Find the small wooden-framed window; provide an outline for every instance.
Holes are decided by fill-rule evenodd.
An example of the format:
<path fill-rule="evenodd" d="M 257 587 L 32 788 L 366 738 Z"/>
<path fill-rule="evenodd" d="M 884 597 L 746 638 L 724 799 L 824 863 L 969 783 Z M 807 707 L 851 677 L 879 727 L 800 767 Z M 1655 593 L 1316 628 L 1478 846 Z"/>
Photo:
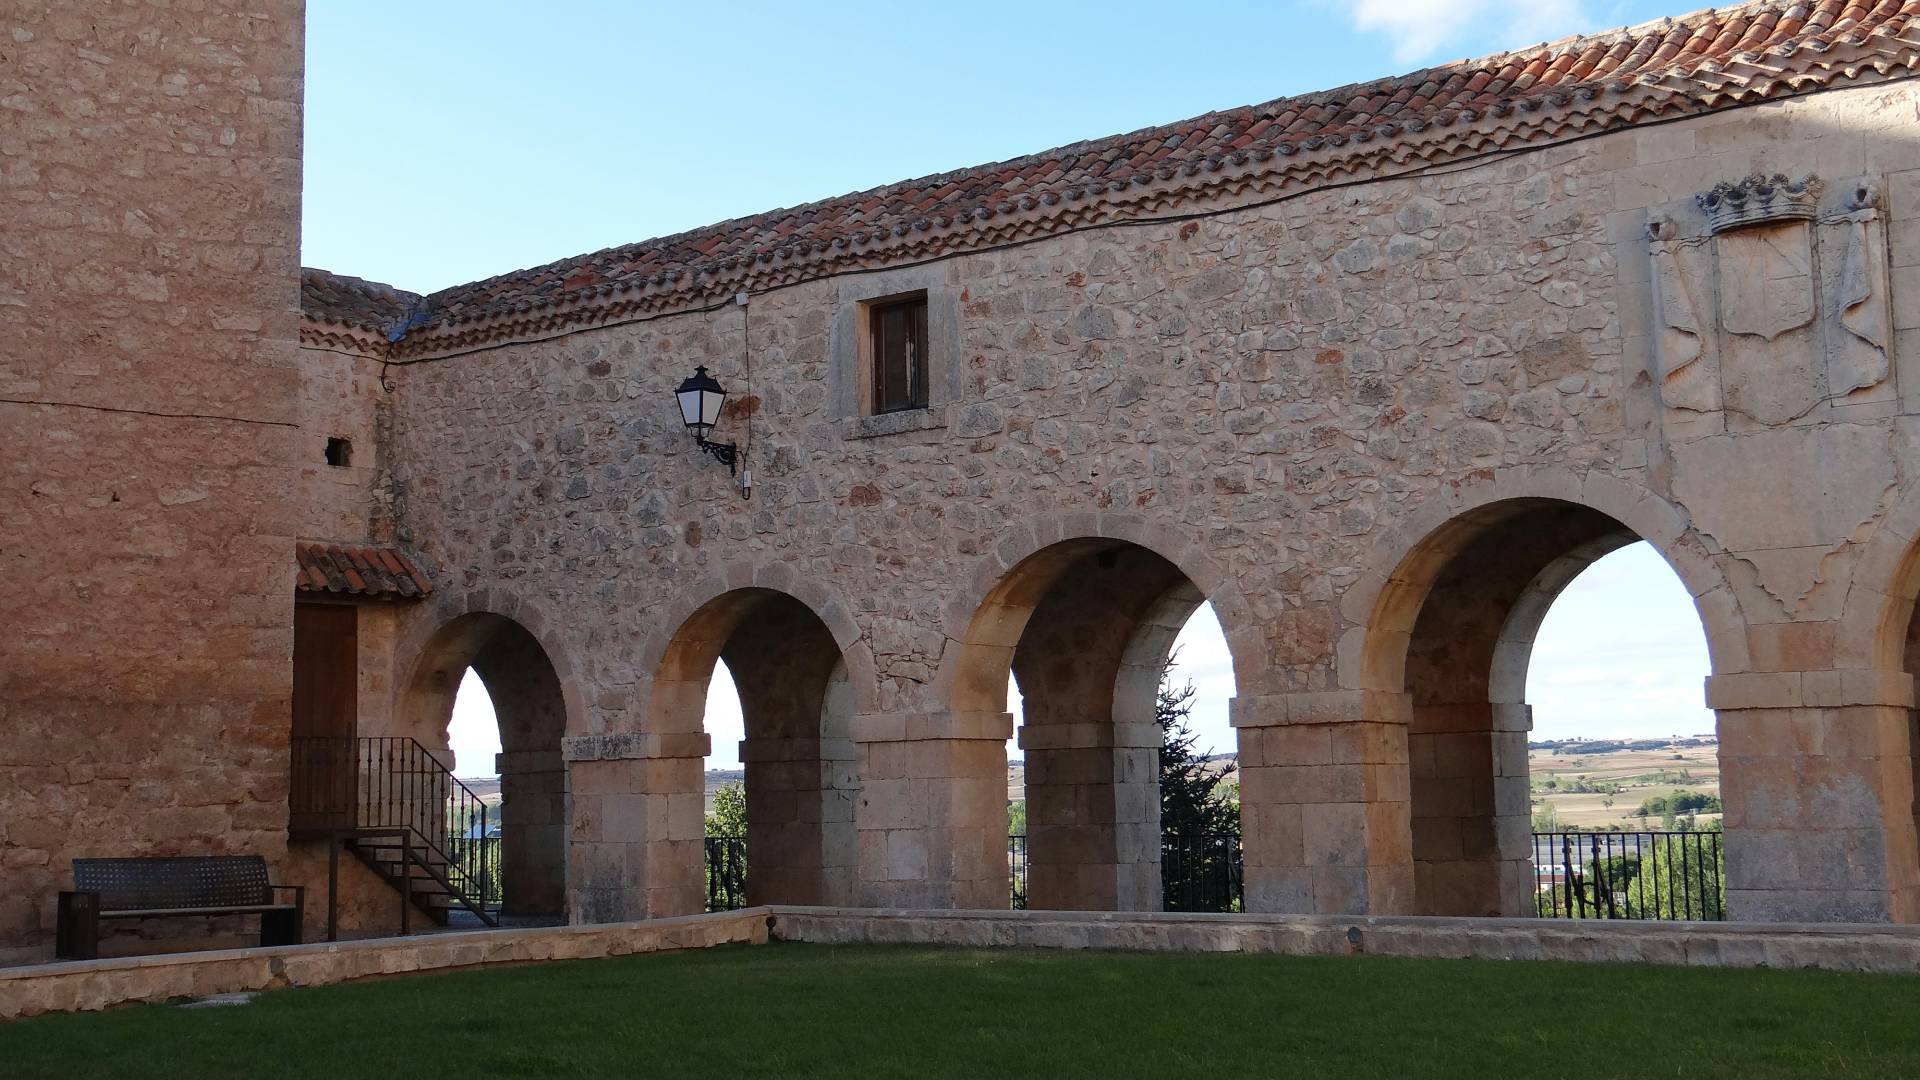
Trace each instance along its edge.
<path fill-rule="evenodd" d="M 872 304 L 868 311 L 871 340 L 873 410 L 875 414 L 927 408 L 929 404 L 927 353 L 928 308 L 926 294 L 922 293 Z"/>

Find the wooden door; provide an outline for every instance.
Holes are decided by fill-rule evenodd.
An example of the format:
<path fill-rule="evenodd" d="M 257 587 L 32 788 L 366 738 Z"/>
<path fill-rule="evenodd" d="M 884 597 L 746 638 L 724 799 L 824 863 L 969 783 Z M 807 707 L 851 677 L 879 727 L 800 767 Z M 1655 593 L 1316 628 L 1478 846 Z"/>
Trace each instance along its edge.
<path fill-rule="evenodd" d="M 292 704 L 293 755 L 290 800 L 290 825 L 294 830 L 343 828 L 354 825 L 358 755 L 356 751 L 358 666 L 357 635 L 357 608 L 349 605 L 295 604 L 294 677 Z"/>

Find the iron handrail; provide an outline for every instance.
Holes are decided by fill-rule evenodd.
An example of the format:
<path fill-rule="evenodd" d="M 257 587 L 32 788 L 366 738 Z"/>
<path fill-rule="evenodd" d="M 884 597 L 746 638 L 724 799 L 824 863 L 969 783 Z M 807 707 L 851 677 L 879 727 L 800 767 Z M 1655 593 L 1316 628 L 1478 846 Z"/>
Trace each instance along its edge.
<path fill-rule="evenodd" d="M 419 849 L 430 872 L 437 871 L 463 900 L 485 905 L 489 899 L 488 845 L 463 841 L 488 836 L 490 807 L 429 750 L 410 737 L 302 737 L 293 739 L 294 766 L 289 800 L 291 823 L 295 829 L 372 830 L 404 828 L 414 835 L 409 847 Z"/>

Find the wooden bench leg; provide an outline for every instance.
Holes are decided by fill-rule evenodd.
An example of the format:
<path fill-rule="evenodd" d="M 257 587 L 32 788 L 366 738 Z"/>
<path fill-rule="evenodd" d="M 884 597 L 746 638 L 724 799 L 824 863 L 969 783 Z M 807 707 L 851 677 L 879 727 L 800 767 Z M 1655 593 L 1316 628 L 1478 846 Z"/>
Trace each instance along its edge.
<path fill-rule="evenodd" d="M 55 958 L 65 960 L 88 960 L 97 958 L 99 934 L 99 898 L 97 893 L 61 891 L 57 898 Z"/>

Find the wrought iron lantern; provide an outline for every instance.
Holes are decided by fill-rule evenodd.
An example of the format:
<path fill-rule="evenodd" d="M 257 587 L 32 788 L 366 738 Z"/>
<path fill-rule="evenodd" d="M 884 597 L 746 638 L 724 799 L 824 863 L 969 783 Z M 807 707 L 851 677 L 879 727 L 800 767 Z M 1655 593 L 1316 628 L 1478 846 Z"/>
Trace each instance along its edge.
<path fill-rule="evenodd" d="M 675 392 L 684 422 L 694 437 L 699 448 L 727 466 L 731 474 L 736 471 L 737 447 L 734 443 L 715 443 L 706 438 L 718 421 L 727 391 L 711 377 L 704 366 L 697 366 L 694 375 L 683 381 Z"/>

